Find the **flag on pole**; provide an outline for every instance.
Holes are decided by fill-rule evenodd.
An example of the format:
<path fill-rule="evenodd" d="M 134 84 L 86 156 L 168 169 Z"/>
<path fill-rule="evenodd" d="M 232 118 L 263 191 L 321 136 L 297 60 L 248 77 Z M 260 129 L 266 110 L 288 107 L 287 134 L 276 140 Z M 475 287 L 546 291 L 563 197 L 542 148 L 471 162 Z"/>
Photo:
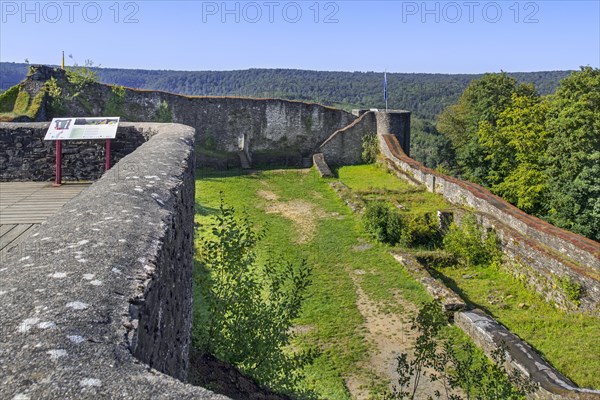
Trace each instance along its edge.
<path fill-rule="evenodd" d="M 388 102 L 387 85 L 387 72 L 384 72 L 384 98 L 386 106 L 386 112 L 388 107 Z"/>

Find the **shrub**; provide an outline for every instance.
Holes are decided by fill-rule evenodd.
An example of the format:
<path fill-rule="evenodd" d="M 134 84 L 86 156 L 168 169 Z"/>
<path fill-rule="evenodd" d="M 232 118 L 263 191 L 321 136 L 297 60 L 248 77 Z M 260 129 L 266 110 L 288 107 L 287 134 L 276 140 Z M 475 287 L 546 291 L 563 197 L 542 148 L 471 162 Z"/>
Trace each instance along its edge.
<path fill-rule="evenodd" d="M 429 214 L 406 216 L 396 210 L 389 207 L 389 205 L 382 201 L 374 201 L 367 204 L 366 210 L 363 218 L 365 230 L 369 233 L 377 240 L 392 246 L 399 243 L 406 247 L 424 246 L 431 247 L 435 247 L 440 241 L 440 235 L 437 223 L 433 217 Z"/>
<path fill-rule="evenodd" d="M 397 244 L 400 240 L 404 226 L 403 220 L 397 211 L 391 210 L 387 204 L 381 201 L 367 202 L 367 204 L 363 220 L 365 230 L 373 236 L 378 241 L 391 245 Z"/>
<path fill-rule="evenodd" d="M 430 381 L 439 381 L 445 390 L 441 392 L 436 392 L 436 398 L 444 398 L 448 400 L 462 400 L 461 391 L 465 394 L 467 399 L 474 398 L 484 400 L 521 400 L 526 395 L 534 391 L 537 387 L 531 380 L 517 371 L 506 372 L 506 349 L 501 346 L 492 353 L 493 363 L 469 341 L 457 341 L 454 337 L 443 339 L 441 333 L 448 322 L 438 301 L 433 301 L 423 305 L 414 319 L 412 329 L 416 329 L 418 333 L 415 342 L 413 355 L 410 359 L 407 353 L 400 354 L 397 359 L 398 386 L 385 397 L 389 400 L 415 399 L 421 378 L 428 373 Z"/>
<path fill-rule="evenodd" d="M 432 218 L 432 214 L 428 214 L 412 215 L 412 217 L 406 220 L 404 229 L 403 229 L 400 242 L 407 247 L 425 246 L 431 248 L 436 247 L 439 243 L 441 238 L 437 222 L 435 218 Z"/>
<path fill-rule="evenodd" d="M 50 116 L 55 117 L 60 116 L 66 112 L 62 96 L 63 90 L 54 77 L 52 77 L 47 81 L 45 83 L 45 90 L 48 95 L 48 104 L 49 112 Z"/>
<path fill-rule="evenodd" d="M 572 278 L 568 276 L 564 276 L 558 279 L 559 284 L 565 294 L 570 301 L 574 303 L 577 307 L 580 305 L 581 301 L 580 302 L 583 292 L 583 286 Z"/>
<path fill-rule="evenodd" d="M 363 162 L 367 164 L 375 163 L 378 155 L 379 155 L 379 145 L 378 140 L 376 134 L 368 134 L 362 137 L 362 149 L 363 149 L 361 157 Z"/>
<path fill-rule="evenodd" d="M 78 91 L 82 90 L 86 86 L 93 83 L 97 83 L 98 81 L 97 73 L 93 69 L 92 71 L 93 62 L 87 59 L 84 66 L 80 66 L 76 65 L 73 67 L 68 67 L 66 70 L 66 74 L 68 82 L 75 86 Z"/>
<path fill-rule="evenodd" d="M 199 268 L 196 274 L 196 283 L 205 306 L 204 315 L 197 314 L 198 320 L 194 328 L 195 345 L 204 351 L 234 365 L 272 389 L 290 393 L 297 391 L 296 384 L 301 376 L 301 368 L 311 360 L 310 353 L 295 354 L 285 348 L 290 344 L 292 321 L 298 317 L 306 291 L 310 283 L 311 268 L 304 260 L 294 262 L 271 254 L 262 266 L 257 263 L 256 245 L 264 236 L 264 231 L 256 232 L 247 216 L 238 218 L 234 209 L 225 205 L 222 200 L 211 234 L 201 241 L 199 252 Z"/>
<path fill-rule="evenodd" d="M 126 94 L 125 87 L 116 85 L 111 88 L 111 95 L 106 103 L 105 110 L 106 115 L 123 117 L 123 107 Z"/>
<path fill-rule="evenodd" d="M 157 110 L 155 118 L 154 118 L 156 122 L 168 123 L 173 121 L 173 118 L 172 113 L 167 102 L 164 99 L 159 105 L 158 109 Z"/>
<path fill-rule="evenodd" d="M 499 249 L 498 239 L 494 232 L 489 232 L 486 234 L 480 229 L 473 214 L 468 214 L 463 219 L 460 227 L 453 222 L 443 240 L 444 249 L 457 257 L 459 263 L 469 267 L 475 265 L 483 265 L 501 261 L 501 253 Z"/>

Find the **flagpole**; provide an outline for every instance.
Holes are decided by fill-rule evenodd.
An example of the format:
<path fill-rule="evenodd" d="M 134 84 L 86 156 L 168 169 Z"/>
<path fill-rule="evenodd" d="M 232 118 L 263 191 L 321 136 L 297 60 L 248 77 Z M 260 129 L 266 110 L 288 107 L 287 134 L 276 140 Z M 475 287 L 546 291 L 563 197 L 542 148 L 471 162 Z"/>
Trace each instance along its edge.
<path fill-rule="evenodd" d="M 388 110 L 388 103 L 387 86 L 387 71 L 384 71 L 384 96 L 386 109 L 386 113 Z"/>

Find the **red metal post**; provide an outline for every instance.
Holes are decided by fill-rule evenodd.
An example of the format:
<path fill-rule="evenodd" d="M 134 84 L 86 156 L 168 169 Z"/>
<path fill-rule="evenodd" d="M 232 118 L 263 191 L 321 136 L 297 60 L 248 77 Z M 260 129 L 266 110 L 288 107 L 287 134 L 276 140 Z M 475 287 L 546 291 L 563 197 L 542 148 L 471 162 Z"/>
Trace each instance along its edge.
<path fill-rule="evenodd" d="M 110 139 L 106 139 L 105 151 L 106 155 L 105 164 L 105 172 L 109 170 L 110 168 Z"/>
<path fill-rule="evenodd" d="M 55 149 L 55 165 L 56 169 L 54 186 L 61 186 L 62 176 L 62 141 L 60 140 L 56 140 Z"/>

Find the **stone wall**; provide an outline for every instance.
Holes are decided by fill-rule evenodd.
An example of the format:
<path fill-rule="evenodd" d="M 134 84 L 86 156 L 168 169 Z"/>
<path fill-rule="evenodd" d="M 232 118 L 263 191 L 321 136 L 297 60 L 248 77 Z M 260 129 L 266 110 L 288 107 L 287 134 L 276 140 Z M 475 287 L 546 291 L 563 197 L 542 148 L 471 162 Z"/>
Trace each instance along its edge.
<path fill-rule="evenodd" d="M 55 179 L 55 141 L 45 141 L 43 140 L 50 123 L 0 123 L 0 181 L 50 181 Z M 105 140 L 90 140 L 82 141 L 68 140 L 62 142 L 62 173 L 64 181 L 81 180 L 96 180 L 104 173 L 105 161 Z M 111 141 L 111 164 L 115 164 L 122 158 L 133 151 L 148 139 L 148 135 L 142 130 L 137 129 L 130 123 L 122 123 L 119 127 L 116 138 Z"/>
<path fill-rule="evenodd" d="M 473 310 L 456 312 L 454 316 L 455 323 L 472 338 L 475 343 L 490 357 L 496 349 L 505 348 L 507 357 L 506 366 L 509 371 L 515 370 L 527 376 L 534 382 L 539 385 L 539 389 L 526 397 L 533 399 L 567 399 L 600 400 L 600 391 L 591 389 L 579 388 L 567 378 L 555 370 L 537 353 L 526 343 L 481 310 Z"/>
<path fill-rule="evenodd" d="M 563 230 L 525 213 L 478 185 L 447 176 L 425 167 L 405 155 L 395 135 L 379 135 L 381 151 L 388 160 L 390 167 L 409 177 L 409 181 L 416 181 L 425 185 L 428 190 L 440 194 L 450 202 L 476 210 L 480 221 L 497 231 L 504 249 L 511 259 L 514 273 L 519 275 L 541 293 L 563 307 L 569 309 L 574 308 L 600 316 L 600 244 L 594 241 L 573 233 Z M 579 305 L 570 303 L 557 282 L 563 278 L 570 279 L 584 289 Z"/>
<path fill-rule="evenodd" d="M 13 399 L 141 399 L 156 398 L 179 399 L 225 399 L 205 389 L 184 384 L 187 373 L 191 328 L 194 189 L 194 129 L 176 124 L 135 124 L 133 128 L 150 139 L 124 158 L 112 169 L 33 231 L 27 241 L 9 251 L 0 268 L 0 398 Z M 32 128 L 43 130 L 44 124 Z"/>
<path fill-rule="evenodd" d="M 366 135 L 374 135 L 377 131 L 377 124 L 374 110 L 362 113 L 360 117 L 347 126 L 336 131 L 319 146 L 317 151 L 323 154 L 328 165 L 347 165 L 361 163 L 362 147 L 363 137 Z"/>
<path fill-rule="evenodd" d="M 411 114 L 409 111 L 401 110 L 389 110 L 384 112 L 380 111 L 376 112 L 377 134 L 382 135 L 391 134 L 395 135 L 401 147 L 406 155 L 410 157 L 410 120 Z"/>
<path fill-rule="evenodd" d="M 44 81 L 54 77 L 63 89 L 59 110 L 48 106 L 49 98 L 45 99 L 35 120 L 47 120 L 53 117 L 66 116 L 72 117 L 85 116 L 121 116 L 123 121 L 175 122 L 195 127 L 198 147 L 198 160 L 204 165 L 224 168 L 240 166 L 238 140 L 243 137 L 254 164 L 281 164 L 296 165 L 309 164 L 314 150 L 334 132 L 350 124 L 356 117 L 345 111 L 312 103 L 275 99 L 257 99 L 233 97 L 205 97 L 185 96 L 156 91 L 137 90 L 93 83 L 80 90 L 69 84 L 64 71 L 43 66 L 33 66 L 33 73 L 20 85 L 30 91 L 42 90 Z M 77 90 L 78 96 L 72 96 Z"/>

